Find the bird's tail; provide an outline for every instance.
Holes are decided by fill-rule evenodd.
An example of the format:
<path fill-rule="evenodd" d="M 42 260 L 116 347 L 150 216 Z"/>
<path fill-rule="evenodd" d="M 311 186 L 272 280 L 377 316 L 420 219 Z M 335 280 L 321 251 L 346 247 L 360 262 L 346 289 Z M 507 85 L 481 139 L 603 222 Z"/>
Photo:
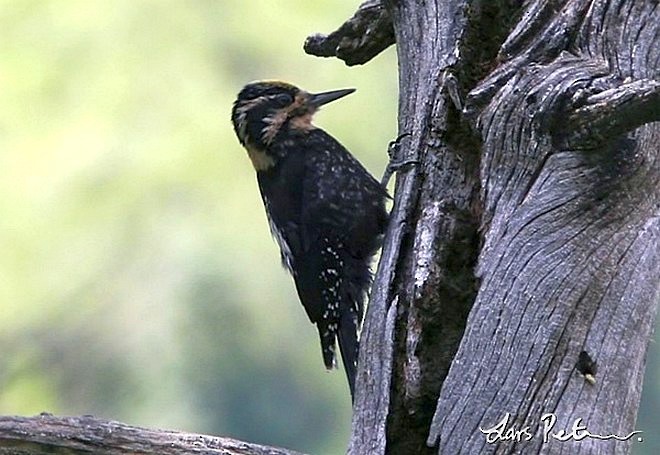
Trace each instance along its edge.
<path fill-rule="evenodd" d="M 335 352 L 336 346 L 337 326 L 324 320 L 317 322 L 317 326 L 320 337 L 321 346 L 323 361 L 326 369 L 331 370 L 336 368 L 336 357 Z"/>
<path fill-rule="evenodd" d="M 354 397 L 356 372 L 359 348 L 358 334 L 359 326 L 359 322 L 353 311 L 343 311 L 338 321 L 329 323 L 325 321 L 320 321 L 317 325 L 320 337 L 323 359 L 325 367 L 329 370 L 336 368 L 336 341 L 338 341 L 342 361 L 346 374 L 352 398 Z"/>
<path fill-rule="evenodd" d="M 344 273 L 340 307 L 340 317 L 337 335 L 339 347 L 351 394 L 352 399 L 354 399 L 355 383 L 359 350 L 359 333 L 362 321 L 364 309 L 364 303 L 372 280 L 372 276 L 367 263 L 364 259 L 344 255 Z"/>
<path fill-rule="evenodd" d="M 371 282 L 371 273 L 365 259 L 353 257 L 345 250 L 332 250 L 327 246 L 323 251 L 328 252 L 332 260 L 330 265 L 322 264 L 322 270 L 320 274 L 324 288 L 320 293 L 322 313 L 315 318 L 320 338 L 323 359 L 326 369 L 332 369 L 336 367 L 336 343 L 338 343 L 352 398 L 354 397 L 359 345 L 358 334 L 361 325 L 367 291 Z M 303 278 L 299 277 L 300 284 L 304 282 Z M 341 268 L 332 264 L 338 263 Z"/>
<path fill-rule="evenodd" d="M 350 390 L 352 400 L 354 400 L 355 384 L 359 348 L 358 331 L 358 321 L 354 314 L 350 312 L 344 312 L 341 318 L 337 335 L 342 361 L 346 374 Z"/>

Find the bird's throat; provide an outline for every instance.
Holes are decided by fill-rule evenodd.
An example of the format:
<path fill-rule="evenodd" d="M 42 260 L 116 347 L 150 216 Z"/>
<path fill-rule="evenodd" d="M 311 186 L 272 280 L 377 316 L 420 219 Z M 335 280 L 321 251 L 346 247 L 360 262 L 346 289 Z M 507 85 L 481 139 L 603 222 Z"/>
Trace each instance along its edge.
<path fill-rule="evenodd" d="M 267 154 L 265 150 L 250 144 L 246 144 L 247 153 L 256 171 L 263 171 L 267 170 L 271 168 L 275 165 L 275 159 Z"/>

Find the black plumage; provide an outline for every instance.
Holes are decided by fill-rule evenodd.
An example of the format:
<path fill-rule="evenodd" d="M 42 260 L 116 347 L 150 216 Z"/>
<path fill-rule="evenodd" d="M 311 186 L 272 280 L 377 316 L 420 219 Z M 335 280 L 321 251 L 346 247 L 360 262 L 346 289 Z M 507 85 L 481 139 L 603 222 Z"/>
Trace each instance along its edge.
<path fill-rule="evenodd" d="M 280 247 L 283 264 L 293 276 L 298 294 L 310 320 L 318 326 L 324 363 L 327 369 L 335 367 L 335 339 L 338 341 L 350 388 L 353 395 L 358 348 L 358 335 L 364 310 L 364 304 L 371 281 L 370 261 L 380 245 L 387 221 L 385 206 L 387 192 L 338 141 L 311 123 L 312 116 L 319 106 L 353 92 L 349 89 L 312 95 L 289 84 L 278 82 L 257 82 L 247 86 L 240 92 L 233 109 L 232 119 L 238 138 L 246 148 L 256 170 L 258 183 L 272 232 Z"/>

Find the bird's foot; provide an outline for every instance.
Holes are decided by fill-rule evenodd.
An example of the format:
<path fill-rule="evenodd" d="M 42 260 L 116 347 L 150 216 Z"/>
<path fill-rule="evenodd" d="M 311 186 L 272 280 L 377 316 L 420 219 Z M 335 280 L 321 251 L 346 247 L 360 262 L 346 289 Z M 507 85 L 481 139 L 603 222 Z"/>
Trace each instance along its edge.
<path fill-rule="evenodd" d="M 410 165 L 419 164 L 418 159 L 404 159 L 400 157 L 401 144 L 401 140 L 408 136 L 412 136 L 412 133 L 407 132 L 400 135 L 394 140 L 389 143 L 388 148 L 389 163 L 386 167 L 385 171 L 381 180 L 381 186 L 386 187 L 392 175 L 400 170 L 404 167 Z"/>

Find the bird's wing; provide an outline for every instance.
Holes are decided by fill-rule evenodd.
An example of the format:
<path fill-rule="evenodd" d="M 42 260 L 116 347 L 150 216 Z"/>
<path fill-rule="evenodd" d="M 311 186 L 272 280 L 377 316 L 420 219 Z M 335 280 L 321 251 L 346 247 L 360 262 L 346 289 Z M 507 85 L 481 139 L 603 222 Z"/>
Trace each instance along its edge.
<path fill-rule="evenodd" d="M 295 269 L 294 265 L 295 257 L 300 255 L 301 250 L 300 227 L 293 222 L 289 222 L 277 220 L 272 212 L 271 203 L 266 197 L 263 197 L 264 204 L 271 233 L 275 239 L 280 249 L 282 265 L 295 277 Z"/>
<path fill-rule="evenodd" d="M 351 256 L 359 252 L 351 250 L 349 244 L 355 240 L 357 223 L 363 222 L 374 209 L 365 205 L 366 201 L 383 199 L 365 197 L 364 192 L 374 192 L 380 195 L 386 194 L 384 189 L 342 145 L 322 130 L 315 130 L 309 134 L 314 147 L 307 147 L 305 161 L 305 172 L 302 185 L 301 220 L 299 232 L 302 254 L 296 256 L 298 275 L 295 279 L 298 292 L 310 318 L 315 323 L 323 319 L 325 310 L 331 305 L 336 305 L 340 298 L 339 287 L 345 288 L 348 283 L 341 282 L 356 279 L 361 282 L 368 279 L 368 272 L 353 272 L 354 269 L 363 270 L 362 258 Z M 339 316 L 338 311 L 330 320 L 336 321 Z M 356 260 L 361 266 L 353 266 Z M 355 277 L 349 274 L 360 275 Z"/>
<path fill-rule="evenodd" d="M 336 140 L 322 130 L 316 130 L 309 134 L 314 136 L 314 147 L 307 150 L 305 175 L 303 186 L 302 212 L 303 242 L 304 249 L 318 241 L 319 237 L 329 233 L 340 237 L 352 228 L 356 220 L 360 219 L 359 214 L 367 210 L 362 193 L 366 191 L 384 195 L 387 193 L 359 162 Z"/>

